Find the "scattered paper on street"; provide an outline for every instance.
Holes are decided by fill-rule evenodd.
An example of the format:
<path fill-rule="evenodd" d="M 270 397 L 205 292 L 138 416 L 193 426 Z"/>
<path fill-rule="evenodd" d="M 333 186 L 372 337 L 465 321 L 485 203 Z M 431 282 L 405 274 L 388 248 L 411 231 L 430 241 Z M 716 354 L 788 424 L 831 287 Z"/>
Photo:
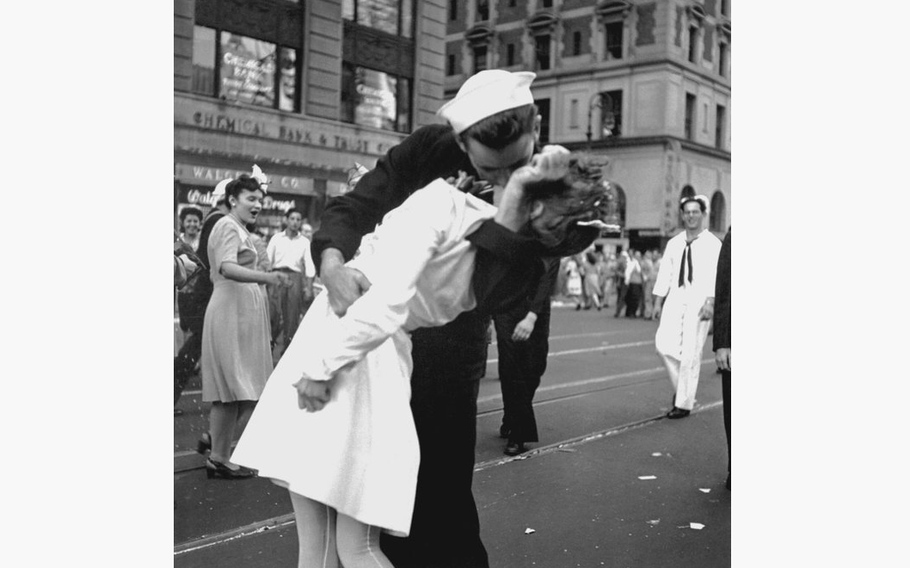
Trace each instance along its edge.
<path fill-rule="evenodd" d="M 660 523 L 660 519 L 653 519 L 655 520 L 650 520 L 646 522 L 651 525 L 656 525 Z"/>
<path fill-rule="evenodd" d="M 638 479 L 643 480 L 651 480 L 656 479 L 656 476 L 652 475 L 648 475 L 644 476 L 639 476 Z"/>
<path fill-rule="evenodd" d="M 655 452 L 651 454 L 654 457 L 658 457 L 662 455 L 662 453 L 660 452 Z"/>
<path fill-rule="evenodd" d="M 526 534 L 531 534 L 537 531 L 533 530 L 535 529 L 530 528 L 526 528 L 525 533 Z"/>
<path fill-rule="evenodd" d="M 700 523 L 692 522 L 690 524 L 690 528 L 697 530 L 699 530 L 703 529 L 705 525 Z"/>
<path fill-rule="evenodd" d="M 709 488 L 700 488 L 699 490 L 704 493 L 710 493 L 711 489 Z"/>

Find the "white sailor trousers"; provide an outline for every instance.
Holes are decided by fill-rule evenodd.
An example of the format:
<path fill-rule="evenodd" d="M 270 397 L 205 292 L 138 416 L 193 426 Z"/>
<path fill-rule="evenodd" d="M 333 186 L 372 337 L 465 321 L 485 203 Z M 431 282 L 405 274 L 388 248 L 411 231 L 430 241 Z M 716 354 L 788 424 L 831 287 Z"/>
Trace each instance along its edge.
<path fill-rule="evenodd" d="M 698 313 L 704 302 L 704 298 L 694 298 L 684 290 L 677 289 L 670 292 L 664 303 L 658 328 L 655 338 L 655 346 L 667 369 L 670 380 L 676 393 L 675 406 L 681 409 L 691 410 L 694 406 L 700 371 L 702 353 L 707 337 L 710 324 L 710 320 L 699 320 Z"/>

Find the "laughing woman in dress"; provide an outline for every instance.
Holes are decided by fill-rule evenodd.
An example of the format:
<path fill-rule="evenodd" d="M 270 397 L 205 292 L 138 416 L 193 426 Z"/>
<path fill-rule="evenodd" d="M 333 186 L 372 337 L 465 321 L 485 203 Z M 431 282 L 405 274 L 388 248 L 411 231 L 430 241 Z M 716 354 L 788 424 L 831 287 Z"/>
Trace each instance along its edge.
<path fill-rule="evenodd" d="M 254 476 L 255 472 L 230 462 L 231 447 L 237 427 L 252 411 L 273 369 L 270 347 L 269 319 L 267 309 L 268 301 L 259 284 L 287 285 L 287 276 L 277 272 L 262 272 L 257 269 L 257 251 L 246 226 L 256 221 L 264 194 L 257 179 L 242 175 L 227 185 L 226 191 L 229 213 L 216 223 L 209 238 L 207 251 L 211 267 L 210 272 L 214 290 L 205 312 L 201 355 L 203 401 L 212 403 L 210 414 L 210 430 L 200 443 L 201 447 L 209 446 L 210 453 L 206 463 L 208 477 L 232 479 Z"/>

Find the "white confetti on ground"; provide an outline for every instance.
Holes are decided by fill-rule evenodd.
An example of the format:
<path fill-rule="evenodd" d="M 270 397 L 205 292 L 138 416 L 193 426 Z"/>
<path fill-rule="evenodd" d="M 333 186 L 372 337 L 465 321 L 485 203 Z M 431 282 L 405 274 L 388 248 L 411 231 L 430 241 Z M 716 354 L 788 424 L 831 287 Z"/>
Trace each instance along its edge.
<path fill-rule="evenodd" d="M 638 479 L 643 480 L 651 480 L 656 479 L 656 476 L 652 475 L 649 475 L 645 476 L 639 476 Z"/>
<path fill-rule="evenodd" d="M 534 529 L 530 528 L 526 528 L 525 533 L 526 534 L 531 534 L 536 532 Z"/>
<path fill-rule="evenodd" d="M 699 490 L 704 493 L 710 493 L 711 489 L 709 488 L 700 488 Z"/>

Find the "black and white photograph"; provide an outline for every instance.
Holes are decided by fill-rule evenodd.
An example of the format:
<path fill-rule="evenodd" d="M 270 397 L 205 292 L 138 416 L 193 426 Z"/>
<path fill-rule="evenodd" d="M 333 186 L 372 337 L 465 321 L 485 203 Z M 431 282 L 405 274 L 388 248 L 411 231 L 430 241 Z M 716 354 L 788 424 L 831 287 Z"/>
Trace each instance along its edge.
<path fill-rule="evenodd" d="M 174 566 L 236 566 L 484 568 L 495 566 L 729 566 L 731 561 L 730 236 L 733 195 L 730 134 L 732 25 L 730 2 L 348 0 L 312 2 L 175 1 L 174 28 L 174 259 L 177 292 L 174 349 Z"/>
<path fill-rule="evenodd" d="M 177 568 L 714 568 L 764 566 L 899 566 L 909 492 L 902 481 L 907 387 L 899 364 L 908 313 L 900 294 L 902 223 L 910 204 L 901 189 L 907 115 L 897 74 L 908 11 L 815 2 L 777 5 L 737 2 L 737 105 L 733 105 L 733 0 L 174 0 L 173 4 L 15 5 L 9 21 L 35 23 L 7 34 L 8 244 L 9 411 L 6 415 L 8 565 L 173 566 Z M 737 322 L 737 380 L 732 379 L 732 320 Z M 884 291 L 876 303 L 856 302 L 868 289 Z M 735 263 L 731 247 L 734 203 L 738 238 Z"/>

